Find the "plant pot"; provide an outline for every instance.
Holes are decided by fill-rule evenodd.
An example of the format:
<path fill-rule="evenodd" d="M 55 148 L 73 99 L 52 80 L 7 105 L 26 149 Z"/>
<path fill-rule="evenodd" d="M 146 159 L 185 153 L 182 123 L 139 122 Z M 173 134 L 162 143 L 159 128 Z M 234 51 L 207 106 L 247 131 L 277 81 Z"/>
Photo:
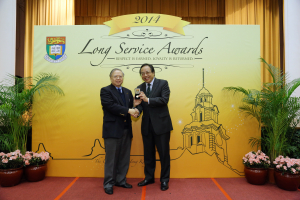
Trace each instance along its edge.
<path fill-rule="evenodd" d="M 23 174 L 23 167 L 19 167 L 21 168 L 11 169 L 0 169 L 0 185 L 3 187 L 10 187 L 19 184 Z"/>
<path fill-rule="evenodd" d="M 45 164 L 37 166 L 26 166 L 24 172 L 25 170 L 25 176 L 27 181 L 34 182 L 40 181 L 44 179 L 45 177 L 46 171 L 47 169 L 47 165 Z"/>
<path fill-rule="evenodd" d="M 268 182 L 272 184 L 275 184 L 275 179 L 274 174 L 275 168 L 268 168 Z"/>
<path fill-rule="evenodd" d="M 275 181 L 277 186 L 282 189 L 290 191 L 296 191 L 298 188 L 300 184 L 300 174 L 296 174 L 286 173 L 286 171 L 283 175 L 281 171 L 275 170 L 274 174 L 275 176 Z"/>
<path fill-rule="evenodd" d="M 245 167 L 244 170 L 246 179 L 248 183 L 256 185 L 262 185 L 266 183 L 267 182 L 268 174 L 268 169 L 258 168 L 251 168 Z"/>

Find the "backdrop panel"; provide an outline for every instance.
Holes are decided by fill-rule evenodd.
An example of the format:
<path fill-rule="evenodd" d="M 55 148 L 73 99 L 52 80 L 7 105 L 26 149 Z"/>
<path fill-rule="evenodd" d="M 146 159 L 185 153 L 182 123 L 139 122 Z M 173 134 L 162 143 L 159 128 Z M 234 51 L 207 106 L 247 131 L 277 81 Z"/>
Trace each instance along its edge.
<path fill-rule="evenodd" d="M 143 82 L 138 72 L 142 63 L 150 63 L 154 65 L 156 78 L 168 80 L 171 92 L 169 107 L 174 129 L 171 133 L 170 149 L 171 161 L 171 178 L 202 177 L 238 177 L 243 175 L 242 156 L 252 150 L 248 144 L 249 137 L 259 137 L 258 124 L 255 120 L 247 119 L 238 109 L 241 98 L 222 91 L 223 86 L 239 86 L 256 89 L 260 89 L 260 35 L 259 26 L 225 25 L 188 25 L 183 28 L 186 35 L 175 34 L 160 27 L 134 27 L 129 30 L 109 36 L 110 27 L 103 25 L 93 26 L 36 26 L 34 36 L 34 76 L 42 72 L 50 72 L 60 75 L 59 86 L 66 92 L 64 97 L 36 97 L 34 106 L 33 137 L 33 151 L 41 151 L 46 150 L 51 153 L 52 158 L 48 164 L 47 176 L 70 176 L 103 177 L 104 173 L 104 165 L 105 149 L 102 137 L 102 121 L 103 115 L 100 99 L 100 89 L 110 84 L 109 73 L 113 68 L 121 68 L 125 74 L 123 85 L 134 92 L 134 88 Z M 133 136 L 131 154 L 131 160 L 128 177 L 143 177 L 143 146 L 140 128 L 141 124 L 141 117 L 133 120 Z M 156 178 L 160 173 L 160 165 L 157 161 Z"/>

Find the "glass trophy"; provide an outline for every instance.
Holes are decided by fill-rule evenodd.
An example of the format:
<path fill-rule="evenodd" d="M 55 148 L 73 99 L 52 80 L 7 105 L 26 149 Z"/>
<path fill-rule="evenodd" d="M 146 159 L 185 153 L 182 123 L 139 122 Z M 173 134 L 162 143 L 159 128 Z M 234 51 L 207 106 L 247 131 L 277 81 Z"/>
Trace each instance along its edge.
<path fill-rule="evenodd" d="M 140 99 L 139 95 L 140 93 L 140 88 L 135 88 L 135 99 Z"/>

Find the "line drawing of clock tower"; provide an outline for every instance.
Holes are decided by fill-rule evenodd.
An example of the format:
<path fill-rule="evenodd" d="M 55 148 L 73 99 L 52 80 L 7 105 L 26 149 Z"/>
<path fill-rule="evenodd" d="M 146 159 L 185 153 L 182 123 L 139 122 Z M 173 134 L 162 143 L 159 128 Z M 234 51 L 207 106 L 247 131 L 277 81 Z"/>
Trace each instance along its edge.
<path fill-rule="evenodd" d="M 226 134 L 226 130 L 224 129 L 223 125 L 218 122 L 219 111 L 218 106 L 213 104 L 213 95 L 205 88 L 204 81 L 204 67 L 203 70 L 203 86 L 198 93 L 195 98 L 195 105 L 191 114 L 192 118 L 192 122 L 186 125 L 185 126 L 182 132 L 183 138 L 183 148 L 185 148 L 193 154 L 204 153 L 208 154 L 209 156 L 213 156 L 215 154 L 219 162 L 232 170 L 232 167 L 228 163 L 227 144 L 227 140 L 231 138 Z"/>

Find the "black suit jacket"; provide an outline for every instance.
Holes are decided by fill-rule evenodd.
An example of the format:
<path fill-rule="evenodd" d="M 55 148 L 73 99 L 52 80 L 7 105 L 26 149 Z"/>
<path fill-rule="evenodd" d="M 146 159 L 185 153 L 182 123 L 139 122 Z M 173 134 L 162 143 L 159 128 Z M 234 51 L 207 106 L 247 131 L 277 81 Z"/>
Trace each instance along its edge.
<path fill-rule="evenodd" d="M 118 91 L 115 86 L 111 84 L 111 85 L 101 88 L 100 95 L 103 112 L 104 113 L 103 118 L 103 138 L 121 138 L 124 130 L 125 120 L 127 124 L 132 138 L 132 133 L 131 116 L 128 112 L 128 109 L 133 107 L 133 96 L 130 90 L 124 87 L 122 87 L 123 92 L 125 96 L 126 105 L 124 105 L 123 101 Z"/>
<path fill-rule="evenodd" d="M 169 83 L 165 80 L 155 78 L 150 95 L 149 94 L 150 103 L 142 101 L 142 103 L 138 106 L 137 107 L 139 110 L 141 114 L 143 110 L 142 124 L 141 128 L 142 130 L 142 134 L 147 135 L 149 130 L 149 119 L 150 117 L 151 121 L 154 131 L 158 135 L 170 132 L 173 129 L 171 120 L 167 104 L 168 104 L 170 94 L 170 90 L 168 84 Z M 138 86 L 142 92 L 146 93 L 146 84 L 145 82 Z"/>

